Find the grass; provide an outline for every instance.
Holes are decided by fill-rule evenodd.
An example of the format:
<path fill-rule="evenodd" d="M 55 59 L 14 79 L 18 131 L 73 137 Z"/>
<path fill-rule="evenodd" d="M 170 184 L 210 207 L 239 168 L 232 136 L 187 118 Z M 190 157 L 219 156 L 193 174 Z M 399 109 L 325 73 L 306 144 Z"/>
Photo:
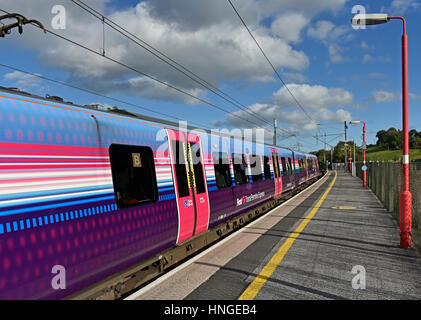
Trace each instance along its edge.
<path fill-rule="evenodd" d="M 376 147 L 372 147 L 367 149 L 366 152 L 366 157 L 367 161 L 401 161 L 402 157 L 402 150 L 385 150 L 381 147 L 377 146 Z M 421 149 L 410 149 L 410 160 L 412 161 L 417 160 L 421 160 Z"/>

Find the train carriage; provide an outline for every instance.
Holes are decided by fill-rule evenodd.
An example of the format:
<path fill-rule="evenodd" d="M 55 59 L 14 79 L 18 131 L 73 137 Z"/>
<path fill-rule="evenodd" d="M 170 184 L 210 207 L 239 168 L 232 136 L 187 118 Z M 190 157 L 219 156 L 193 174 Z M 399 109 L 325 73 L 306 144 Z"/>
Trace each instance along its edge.
<path fill-rule="evenodd" d="M 317 177 L 318 173 L 318 159 L 315 155 L 311 154 L 306 154 L 307 160 L 307 165 L 308 179 L 313 179 L 311 178 Z"/>
<path fill-rule="evenodd" d="M 58 299 L 71 295 L 103 279 L 207 230 L 270 199 L 276 198 L 316 175 L 317 161 L 313 162 L 311 175 L 299 169 L 299 160 L 314 158 L 288 150 L 197 130 L 184 130 L 161 122 L 113 112 L 107 112 L 3 89 L 0 93 L 0 299 Z M 66 290 L 55 290 L 51 285 L 52 267 L 60 264 L 66 268 Z"/>

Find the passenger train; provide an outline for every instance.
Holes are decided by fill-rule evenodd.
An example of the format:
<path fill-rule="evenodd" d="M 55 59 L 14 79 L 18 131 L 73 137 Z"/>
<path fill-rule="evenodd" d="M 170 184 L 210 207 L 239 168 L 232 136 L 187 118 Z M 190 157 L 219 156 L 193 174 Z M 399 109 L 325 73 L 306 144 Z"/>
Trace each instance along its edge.
<path fill-rule="evenodd" d="M 122 112 L 112 112 L 65 102 L 57 97 L 44 98 L 12 89 L 1 88 L 0 96 L 0 299 L 58 299 L 65 298 L 156 254 L 175 246 L 215 227 L 318 176 L 319 168 L 316 156 L 227 136 L 214 134 L 202 130 L 180 129 L 163 121 Z M 65 269 L 65 289 L 52 286 L 55 265 Z"/>

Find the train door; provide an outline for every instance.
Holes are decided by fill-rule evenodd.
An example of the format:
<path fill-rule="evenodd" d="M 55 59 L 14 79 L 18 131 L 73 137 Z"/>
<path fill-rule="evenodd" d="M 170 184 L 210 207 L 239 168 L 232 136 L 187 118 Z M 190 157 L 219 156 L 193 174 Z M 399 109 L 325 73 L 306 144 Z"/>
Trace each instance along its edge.
<path fill-rule="evenodd" d="M 176 196 L 178 215 L 178 226 L 177 243 L 207 229 L 209 220 L 209 203 L 203 165 L 203 156 L 201 151 L 200 140 L 198 136 L 177 131 L 167 129 L 169 150 Z"/>
<path fill-rule="evenodd" d="M 191 133 L 187 133 L 188 158 L 190 163 L 190 172 L 193 177 L 192 181 L 193 181 L 192 189 L 196 213 L 196 221 L 194 234 L 202 232 L 208 229 L 209 221 L 210 209 L 205 172 L 203 156 L 201 144 L 199 136 Z"/>
<path fill-rule="evenodd" d="M 306 183 L 308 181 L 309 167 L 308 163 L 308 159 L 305 155 L 303 161 L 304 163 L 303 164 L 305 172 L 305 179 Z"/>
<path fill-rule="evenodd" d="M 295 184 L 296 187 L 300 185 L 300 178 L 301 174 L 300 173 L 300 164 L 299 160 L 298 155 L 294 153 L 292 160 L 293 176 L 294 176 L 293 180 Z"/>
<path fill-rule="evenodd" d="M 277 149 L 273 148 L 271 148 L 272 160 L 273 169 L 274 173 L 275 187 L 275 194 L 274 196 L 275 198 L 281 195 L 282 191 L 282 179 L 279 165 L 279 161 Z"/>

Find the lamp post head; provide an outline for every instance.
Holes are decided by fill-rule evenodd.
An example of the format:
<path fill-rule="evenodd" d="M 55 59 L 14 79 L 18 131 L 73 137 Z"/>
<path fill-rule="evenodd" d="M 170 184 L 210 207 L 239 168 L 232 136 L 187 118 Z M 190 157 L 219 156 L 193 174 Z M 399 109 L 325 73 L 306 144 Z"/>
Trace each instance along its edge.
<path fill-rule="evenodd" d="M 362 122 L 358 120 L 359 121 L 351 121 L 348 123 L 353 124 L 358 124 Z"/>
<path fill-rule="evenodd" d="M 388 22 L 390 19 L 388 15 L 389 14 L 356 14 L 351 20 L 351 24 L 356 26 L 367 25 L 373 25 L 382 24 Z"/>

